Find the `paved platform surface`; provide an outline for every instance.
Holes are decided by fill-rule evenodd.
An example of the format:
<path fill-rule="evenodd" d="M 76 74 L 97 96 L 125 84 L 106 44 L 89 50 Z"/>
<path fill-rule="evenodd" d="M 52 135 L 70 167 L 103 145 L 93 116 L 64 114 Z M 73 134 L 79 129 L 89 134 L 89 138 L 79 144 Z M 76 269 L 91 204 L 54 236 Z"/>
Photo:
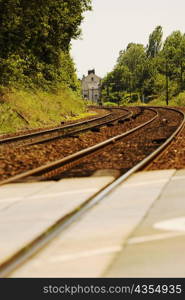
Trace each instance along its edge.
<path fill-rule="evenodd" d="M 128 179 L 125 183 L 121 184 L 118 188 L 66 230 L 44 249 L 19 269 L 12 273 L 11 277 L 128 277 L 185 277 L 185 259 L 184 255 L 185 239 L 185 170 L 165 170 L 163 171 L 154 171 L 137 173 Z"/>
<path fill-rule="evenodd" d="M 185 258 L 184 254 L 185 244 L 185 171 L 181 170 L 182 171 L 177 171 L 165 187 L 148 213 L 136 229 L 132 235 L 127 241 L 124 248 L 107 269 L 104 275 L 107 277 L 174 277 L 185 277 Z"/>
<path fill-rule="evenodd" d="M 114 176 L 100 176 L 98 177 L 66 179 L 56 182 L 43 182 L 15 184 L 7 185 L 0 187 L 0 263 L 2 263 L 9 258 L 16 252 L 25 247 L 25 245 L 36 238 L 56 222 L 66 215 L 79 208 L 79 206 L 105 186 L 114 180 Z"/>

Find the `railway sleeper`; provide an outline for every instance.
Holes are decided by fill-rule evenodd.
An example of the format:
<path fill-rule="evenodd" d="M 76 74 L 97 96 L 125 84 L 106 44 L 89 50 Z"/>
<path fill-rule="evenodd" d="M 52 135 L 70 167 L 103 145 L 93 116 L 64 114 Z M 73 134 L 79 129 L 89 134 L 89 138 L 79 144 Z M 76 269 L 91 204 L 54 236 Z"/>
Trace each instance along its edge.
<path fill-rule="evenodd" d="M 126 119 L 124 120 L 118 120 L 118 123 L 121 124 L 122 124 L 127 121 Z"/>
<path fill-rule="evenodd" d="M 159 144 L 161 144 L 165 142 L 167 138 L 160 138 L 152 140 L 152 143 Z"/>
<path fill-rule="evenodd" d="M 108 127 L 112 127 L 116 124 L 114 123 L 109 123 L 105 125 Z"/>
<path fill-rule="evenodd" d="M 79 135 L 68 134 L 70 135 L 66 135 L 65 137 L 70 138 L 79 138 Z"/>
<path fill-rule="evenodd" d="M 89 129 L 93 132 L 100 132 L 100 127 L 95 127 L 93 128 Z"/>
<path fill-rule="evenodd" d="M 138 116 L 138 114 L 134 115 L 133 114 L 132 119 L 134 119 L 135 120 Z"/>

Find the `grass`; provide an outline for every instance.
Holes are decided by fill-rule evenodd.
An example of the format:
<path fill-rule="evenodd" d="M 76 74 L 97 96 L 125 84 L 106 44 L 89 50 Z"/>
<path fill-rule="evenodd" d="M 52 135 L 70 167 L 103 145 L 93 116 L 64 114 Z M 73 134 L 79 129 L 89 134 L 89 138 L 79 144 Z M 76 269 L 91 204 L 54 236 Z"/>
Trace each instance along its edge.
<path fill-rule="evenodd" d="M 139 100 L 131 103 L 129 102 L 122 101 L 121 104 L 121 105 L 138 106 L 142 105 L 147 106 L 166 106 L 166 97 L 164 94 L 153 100 L 146 103 L 143 103 L 140 101 Z M 169 99 L 169 106 L 185 106 L 185 92 L 183 92 L 179 94 L 178 95 L 173 97 Z"/>
<path fill-rule="evenodd" d="M 11 89 L 4 89 L 4 88 L 0 90 L 0 134 L 15 132 L 19 130 L 23 130 L 33 128 L 45 127 L 59 125 L 63 121 L 70 120 L 74 120 L 80 117 L 85 117 L 89 115 L 87 112 L 85 104 L 83 100 L 73 92 L 68 89 L 61 89 L 54 93 L 45 92 L 37 90 L 36 92 L 31 91 Z"/>
<path fill-rule="evenodd" d="M 170 99 L 169 100 L 169 106 L 185 106 L 185 92 L 183 92 L 179 94 L 178 95 L 173 97 Z M 148 103 L 148 105 L 157 105 L 161 106 L 166 105 L 166 103 L 165 96 L 162 96 Z"/>
<path fill-rule="evenodd" d="M 113 102 L 105 102 L 104 101 L 103 106 L 112 107 L 116 107 L 119 105 Z"/>

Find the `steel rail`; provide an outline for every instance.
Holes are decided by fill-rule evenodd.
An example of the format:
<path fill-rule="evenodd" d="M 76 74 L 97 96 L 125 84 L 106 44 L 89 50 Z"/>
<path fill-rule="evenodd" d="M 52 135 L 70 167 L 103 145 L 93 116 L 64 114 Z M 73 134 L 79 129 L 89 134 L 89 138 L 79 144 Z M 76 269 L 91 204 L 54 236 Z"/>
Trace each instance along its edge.
<path fill-rule="evenodd" d="M 153 109 L 146 108 L 149 110 L 153 110 L 151 111 L 155 112 L 155 116 L 153 117 L 148 121 L 126 132 L 111 138 L 105 141 L 77 152 L 71 155 L 67 156 L 63 158 L 47 164 L 36 168 L 11 177 L 2 181 L 0 181 L 0 186 L 6 184 L 13 182 L 32 176 L 39 176 L 54 169 L 58 168 L 82 158 L 88 155 L 96 152 L 96 151 L 101 149 L 111 144 L 136 131 L 144 127 L 154 121 L 158 116 L 158 112 L 157 112 Z"/>
<path fill-rule="evenodd" d="M 81 126 L 82 125 L 87 124 L 87 125 L 105 118 L 111 116 L 111 113 L 110 113 L 106 115 L 105 116 L 96 118 L 89 120 L 67 125 L 66 126 L 58 127 L 33 133 L 23 135 L 19 136 L 11 137 L 3 139 L 0 139 L 0 145 L 23 140 L 41 136 L 52 133 L 56 133 L 68 129 Z M 91 125 L 82 129 L 78 129 L 68 133 L 59 134 L 59 135 L 51 137 L 42 137 L 41 139 L 34 141 L 27 142 L 24 146 L 33 145 L 50 141 L 54 140 L 74 134 L 78 133 L 83 132 L 96 127 L 96 128 L 123 118 L 125 117 L 125 118 L 129 116 L 132 117 L 132 112 L 126 109 L 121 109 L 127 111 L 127 114 L 115 118 L 111 120 L 102 122 L 103 123 Z"/>
<path fill-rule="evenodd" d="M 50 242 L 83 215 L 90 209 L 104 199 L 108 195 L 113 192 L 115 188 L 116 188 L 125 181 L 133 174 L 141 169 L 145 165 L 153 159 L 156 155 L 162 151 L 165 147 L 178 133 L 185 124 L 185 114 L 179 111 L 183 117 L 183 119 L 180 125 L 172 135 L 168 138 L 164 144 L 158 147 L 155 151 L 140 162 L 124 174 L 118 178 L 114 180 L 111 184 L 109 184 L 97 193 L 91 197 L 84 203 L 79 207 L 64 217 L 60 219 L 56 222 L 49 228 L 39 236 L 28 244 L 27 246 L 23 248 L 12 256 L 9 260 L 0 265 L 0 278 L 8 277 L 12 272 L 23 264 L 28 259 L 39 252 L 42 249 Z"/>
<path fill-rule="evenodd" d="M 70 124 L 63 126 L 56 127 L 51 129 L 43 130 L 31 133 L 21 135 L 5 138 L 1 138 L 0 140 L 0 144 L 4 144 L 5 143 L 17 141 L 21 140 L 38 136 L 42 134 L 45 134 L 59 131 L 78 126 L 88 123 L 89 123 L 103 119 L 111 115 L 111 113 L 109 113 L 105 115 L 104 116 L 95 118 L 90 120 L 83 121 L 71 124 Z"/>
<path fill-rule="evenodd" d="M 32 145 L 44 143 L 56 140 L 62 138 L 69 137 L 76 134 L 82 133 L 89 130 L 92 130 L 93 128 L 97 128 L 108 125 L 108 124 L 115 123 L 116 121 L 129 119 L 134 117 L 133 112 L 129 112 L 125 115 L 119 116 L 120 117 L 115 117 L 114 119 L 107 121 L 105 121 L 101 123 L 93 125 L 91 125 L 87 127 L 81 129 L 77 129 L 71 132 L 69 132 L 65 134 L 58 135 L 53 137 L 41 138 L 43 139 L 34 142 L 34 141 L 27 144 L 25 145 Z"/>
<path fill-rule="evenodd" d="M 182 116 L 184 120 L 177 130 L 177 133 L 175 130 L 174 135 L 171 139 L 170 137 L 169 140 L 167 144 L 164 143 L 163 149 L 161 146 L 161 151 L 159 148 L 159 152 L 155 155 L 152 158 L 152 159 L 143 166 L 143 170 L 145 171 L 149 170 L 149 169 L 153 163 L 157 162 L 162 156 L 163 154 L 164 156 L 164 151 L 162 150 L 166 150 L 169 149 L 173 140 L 176 135 L 181 133 L 185 125 L 185 113 L 177 109 L 170 107 L 168 107 L 168 110 L 170 110 L 181 113 Z M 153 106 L 153 108 L 158 108 L 165 109 L 165 107 L 161 106 Z"/>

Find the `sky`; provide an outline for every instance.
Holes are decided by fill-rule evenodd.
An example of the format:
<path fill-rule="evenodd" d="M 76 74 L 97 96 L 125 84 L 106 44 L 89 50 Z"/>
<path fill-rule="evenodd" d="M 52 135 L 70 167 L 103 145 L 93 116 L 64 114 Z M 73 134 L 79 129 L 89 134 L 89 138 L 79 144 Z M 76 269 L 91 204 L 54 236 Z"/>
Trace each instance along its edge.
<path fill-rule="evenodd" d="M 83 74 L 86 75 L 89 69 L 95 69 L 98 76 L 103 77 L 113 69 L 119 54 L 119 51 L 125 49 L 129 42 L 141 43 L 147 45 L 149 34 L 159 25 L 163 26 L 164 38 L 176 30 L 181 30 L 184 34 L 185 30 L 185 0 L 92 0 L 93 11 L 84 13 L 85 18 L 81 26 L 82 32 L 82 37 L 78 40 L 73 40 L 71 53 L 76 65 L 77 72 L 79 78 L 82 78 Z"/>

